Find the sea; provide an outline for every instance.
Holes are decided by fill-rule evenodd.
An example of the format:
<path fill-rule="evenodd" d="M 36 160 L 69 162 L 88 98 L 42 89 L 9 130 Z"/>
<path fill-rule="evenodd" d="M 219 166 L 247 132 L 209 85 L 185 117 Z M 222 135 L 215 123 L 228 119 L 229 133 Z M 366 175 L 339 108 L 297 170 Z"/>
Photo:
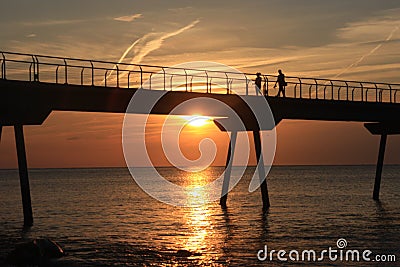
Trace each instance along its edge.
<path fill-rule="evenodd" d="M 8 266 L 5 259 L 16 245 L 37 238 L 48 238 L 61 245 L 67 254 L 63 258 L 48 261 L 45 266 L 400 266 L 400 166 L 385 166 L 382 179 L 381 202 L 372 200 L 375 166 L 273 166 L 268 176 L 268 186 L 271 205 L 269 211 L 263 211 L 260 190 L 250 193 L 248 189 L 254 168 L 249 167 L 240 182 L 228 195 L 228 209 L 222 209 L 217 201 L 200 206 L 188 207 L 177 207 L 162 203 L 148 195 L 137 185 L 126 168 L 58 169 L 30 169 L 30 180 L 34 225 L 29 229 L 24 229 L 18 170 L 0 170 L 0 266 Z M 173 168 L 158 168 L 159 173 L 178 183 L 185 183 L 197 176 L 212 180 L 222 174 L 223 167 L 211 167 L 192 176 Z"/>

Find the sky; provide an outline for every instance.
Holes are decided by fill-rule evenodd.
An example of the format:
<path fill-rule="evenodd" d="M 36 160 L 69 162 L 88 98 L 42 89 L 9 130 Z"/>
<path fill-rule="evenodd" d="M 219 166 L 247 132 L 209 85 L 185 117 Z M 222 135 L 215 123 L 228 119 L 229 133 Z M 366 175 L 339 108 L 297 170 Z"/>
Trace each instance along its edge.
<path fill-rule="evenodd" d="M 192 61 L 214 61 L 231 66 L 243 72 L 275 74 L 278 68 L 283 69 L 286 75 L 293 76 L 331 78 L 400 83 L 400 4 L 398 0 L 343 0 L 331 1 L 309 0 L 190 1 L 88 0 L 52 1 L 48 0 L 24 1 L 3 1 L 0 11 L 0 50 L 60 56 L 169 66 Z M 93 114 L 65 112 L 53 112 L 43 125 L 25 127 L 29 167 L 89 167 L 124 166 L 121 141 L 123 115 L 97 113 Z M 380 138 L 370 135 L 363 127 L 362 123 L 340 122 L 284 121 L 277 127 L 277 149 L 274 163 L 279 165 L 346 164 L 375 164 Z M 224 165 L 227 147 L 227 136 L 210 123 L 200 129 L 189 127 L 181 135 L 181 148 L 186 156 L 194 159 L 200 155 L 196 142 L 208 137 L 214 139 L 218 149 L 215 165 Z M 0 168 L 16 168 L 15 144 L 12 128 L 4 127 L 0 145 Z M 395 136 L 390 136 L 385 163 L 400 164 L 400 139 Z M 160 150 L 157 126 L 163 122 L 163 117 L 153 116 L 154 132 L 150 134 L 154 147 L 151 152 L 157 154 Z M 160 156 L 156 161 L 156 165 L 168 165 L 166 159 Z"/>

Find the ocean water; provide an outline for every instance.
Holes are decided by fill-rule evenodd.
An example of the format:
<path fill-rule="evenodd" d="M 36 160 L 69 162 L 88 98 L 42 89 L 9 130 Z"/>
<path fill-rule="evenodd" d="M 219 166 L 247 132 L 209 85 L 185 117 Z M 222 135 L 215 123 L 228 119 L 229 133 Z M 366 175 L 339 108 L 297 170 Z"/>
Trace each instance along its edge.
<path fill-rule="evenodd" d="M 268 178 L 271 206 L 267 213 L 263 213 L 260 192 L 248 193 L 251 169 L 248 170 L 239 184 L 229 195 L 227 210 L 223 210 L 217 202 L 198 207 L 186 208 L 169 206 L 151 198 L 136 185 L 126 168 L 97 169 L 42 169 L 30 170 L 31 191 L 35 225 L 29 230 L 22 230 L 22 212 L 18 174 L 17 170 L 0 170 L 0 265 L 5 265 L 4 259 L 17 243 L 40 237 L 49 238 L 61 244 L 68 254 L 64 258 L 51 262 L 51 266 L 350 266 L 400 266 L 400 166 L 385 166 L 382 183 L 381 202 L 374 202 L 371 197 L 375 171 L 375 166 L 304 166 L 300 167 L 273 167 Z M 273 260 L 260 261 L 256 254 L 267 246 L 269 250 L 301 251 L 312 250 L 319 252 L 330 247 L 337 249 L 337 239 L 346 239 L 347 247 L 343 249 L 371 250 L 374 255 L 396 255 L 397 262 L 331 261 L 326 255 L 322 262 L 306 261 L 280 261 L 273 253 Z M 197 176 L 208 179 L 214 179 L 222 173 L 223 168 L 214 167 L 197 174 L 188 175 L 172 168 L 159 168 L 161 174 L 183 184 Z M 188 251 L 186 256 L 179 251 Z"/>

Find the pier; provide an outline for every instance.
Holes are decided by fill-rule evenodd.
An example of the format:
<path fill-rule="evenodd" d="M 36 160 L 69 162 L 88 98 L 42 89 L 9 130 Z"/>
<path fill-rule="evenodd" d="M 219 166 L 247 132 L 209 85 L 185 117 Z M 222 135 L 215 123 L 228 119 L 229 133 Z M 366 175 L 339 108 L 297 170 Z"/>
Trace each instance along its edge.
<path fill-rule="evenodd" d="M 381 181 L 387 136 L 400 134 L 400 84 L 394 84 L 295 77 L 287 77 L 286 97 L 276 97 L 277 91 L 273 86 L 277 78 L 273 75 L 262 74 L 263 88 L 256 88 L 254 84 L 255 74 L 242 74 L 216 71 L 118 63 L 112 62 L 26 54 L 0 51 L 0 142 L 2 127 L 14 127 L 15 134 L 25 226 L 33 226 L 33 218 L 23 129 L 25 125 L 41 125 L 53 111 L 101 112 L 118 113 L 125 113 L 131 99 L 138 90 L 150 97 L 161 92 L 165 93 L 150 114 L 168 115 L 175 107 L 188 100 L 205 97 L 218 100 L 233 109 L 243 122 L 246 130 L 253 133 L 257 162 L 262 162 L 263 158 L 259 131 L 271 130 L 260 128 L 252 112 L 243 99 L 256 103 L 267 100 L 273 114 L 276 126 L 283 120 L 307 120 L 363 122 L 370 133 L 381 137 L 373 195 L 373 199 L 379 200 Z M 223 131 L 231 132 L 231 137 L 227 160 L 224 183 L 220 203 L 222 207 L 226 207 L 232 158 L 235 152 L 237 129 L 224 128 L 217 120 L 216 125 Z M 270 206 L 267 184 L 265 178 L 260 189 L 265 210 Z M 225 116 L 224 111 L 208 106 L 201 115 L 208 116 Z M 266 175 L 263 164 L 259 164 L 258 172 L 261 177 Z M 188 110 L 179 115 L 192 115 Z M 157 74 L 162 79 L 153 79 Z"/>

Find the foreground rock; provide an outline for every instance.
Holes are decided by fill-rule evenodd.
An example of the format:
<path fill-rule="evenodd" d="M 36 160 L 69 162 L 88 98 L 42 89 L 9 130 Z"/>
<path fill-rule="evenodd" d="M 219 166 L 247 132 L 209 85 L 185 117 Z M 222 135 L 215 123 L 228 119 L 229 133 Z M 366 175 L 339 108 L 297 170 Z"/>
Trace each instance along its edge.
<path fill-rule="evenodd" d="M 45 265 L 46 262 L 51 259 L 55 259 L 63 257 L 65 253 L 61 246 L 55 242 L 49 239 L 34 239 L 32 241 L 15 246 L 17 247 L 8 255 L 7 260 L 8 263 L 17 266 L 30 266 L 34 265 L 38 266 Z"/>

